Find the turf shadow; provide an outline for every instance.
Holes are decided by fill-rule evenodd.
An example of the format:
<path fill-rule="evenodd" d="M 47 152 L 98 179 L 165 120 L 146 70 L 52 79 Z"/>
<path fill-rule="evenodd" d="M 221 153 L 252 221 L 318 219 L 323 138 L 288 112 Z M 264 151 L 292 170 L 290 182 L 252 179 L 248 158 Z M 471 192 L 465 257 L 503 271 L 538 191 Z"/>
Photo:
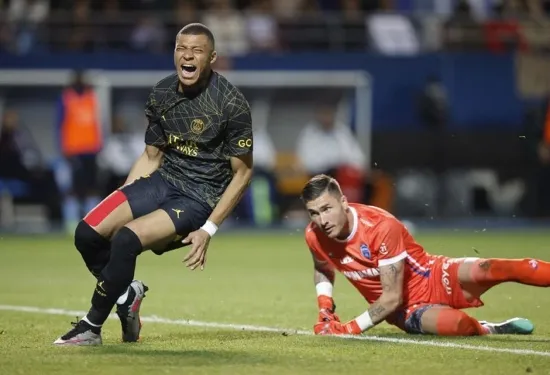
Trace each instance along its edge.
<path fill-rule="evenodd" d="M 181 362 L 187 366 L 208 366 L 231 365 L 248 365 L 273 364 L 276 362 L 268 357 L 252 354 L 248 352 L 235 350 L 199 349 L 155 349 L 140 347 L 136 345 L 122 344 L 117 345 L 107 345 L 88 352 L 89 355 L 112 356 L 125 356 L 147 358 L 147 363 L 168 363 Z"/>

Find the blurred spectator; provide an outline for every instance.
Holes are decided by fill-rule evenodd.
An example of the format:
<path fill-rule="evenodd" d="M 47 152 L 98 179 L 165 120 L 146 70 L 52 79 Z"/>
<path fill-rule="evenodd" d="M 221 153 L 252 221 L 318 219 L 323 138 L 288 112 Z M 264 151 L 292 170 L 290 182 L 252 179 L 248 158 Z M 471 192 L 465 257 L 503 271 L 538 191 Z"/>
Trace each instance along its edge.
<path fill-rule="evenodd" d="M 364 9 L 368 12 L 384 11 L 388 11 L 393 9 L 393 4 L 395 0 L 362 0 L 363 5 Z"/>
<path fill-rule="evenodd" d="M 253 153 L 254 163 L 254 168 L 257 168 L 268 173 L 272 172 L 275 166 L 276 160 L 276 152 L 275 147 L 267 130 L 265 127 L 254 129 L 254 149 Z"/>
<path fill-rule="evenodd" d="M 174 45 L 175 37 L 181 28 L 190 23 L 198 22 L 199 18 L 197 8 L 197 1 L 191 0 L 177 0 L 175 5 L 174 14 L 175 23 L 168 36 L 170 48 L 172 49 Z"/>
<path fill-rule="evenodd" d="M 299 135 L 297 151 L 302 164 L 310 175 L 322 173 L 328 173 L 329 171 L 344 165 L 350 165 L 360 169 L 365 169 L 365 156 L 358 143 L 349 126 L 336 120 L 336 110 L 334 106 L 328 103 L 322 103 L 317 109 L 315 118 L 309 123 L 305 127 Z"/>
<path fill-rule="evenodd" d="M 255 0 L 248 9 L 246 17 L 247 25 L 247 31 L 249 38 L 251 49 L 255 51 L 274 51 L 279 48 L 278 33 L 278 25 L 273 15 L 273 11 L 272 0 Z"/>
<path fill-rule="evenodd" d="M 342 188 L 350 200 L 359 201 L 363 200 L 364 184 L 364 178 L 366 167 L 364 154 L 349 126 L 336 120 L 336 113 L 334 104 L 326 103 L 321 103 L 317 109 L 315 119 L 305 126 L 298 139 L 297 148 L 297 153 L 301 163 L 309 175 L 312 176 L 320 173 L 324 173 L 349 182 L 341 181 Z"/>
<path fill-rule="evenodd" d="M 49 14 L 49 0 L 10 0 L 8 8 L 8 17 L 11 22 L 26 22 L 26 21 L 37 24 L 42 22 Z"/>
<path fill-rule="evenodd" d="M 20 124 L 18 113 L 9 109 L 4 112 L 1 125 L 0 142 L 0 180 L 14 180 L 22 183 L 24 187 L 23 191 L 11 192 L 15 197 L 15 202 L 38 203 L 46 206 L 50 223 L 58 226 L 62 220 L 59 190 L 56 185 L 52 170 L 46 165 L 38 146 L 28 129 Z"/>
<path fill-rule="evenodd" d="M 516 18 L 516 19 L 524 17 L 528 15 L 534 17 L 539 17 L 542 13 L 542 5 L 540 0 L 497 0 L 494 6 L 504 17 L 509 18 Z"/>
<path fill-rule="evenodd" d="M 0 52 L 13 53 L 15 52 L 13 43 L 14 41 L 14 31 L 15 33 L 14 26 L 4 20 L 0 13 Z"/>
<path fill-rule="evenodd" d="M 194 0 L 177 0 L 175 4 L 175 14 L 176 22 L 179 26 L 178 27 L 178 31 L 184 26 L 189 23 L 197 22 L 198 16 L 198 11 L 197 13 L 198 7 L 198 1 Z"/>
<path fill-rule="evenodd" d="M 83 72 L 75 72 L 71 84 L 63 90 L 59 103 L 58 122 L 59 149 L 71 169 L 72 181 L 72 189 L 66 195 L 64 202 L 64 217 L 67 229 L 71 230 L 85 213 L 89 211 L 99 203 L 99 190 L 97 180 L 97 167 L 96 158 L 103 145 L 102 137 L 100 111 L 96 95 L 93 89 L 86 83 Z"/>
<path fill-rule="evenodd" d="M 133 1 L 122 0 L 132 4 L 130 6 L 135 9 L 152 12 L 160 10 L 170 10 L 170 1 L 164 0 L 131 0 Z"/>
<path fill-rule="evenodd" d="M 304 0 L 301 4 L 299 11 L 299 17 L 288 18 L 280 21 L 281 40 L 285 48 L 292 51 L 301 50 L 325 51 L 329 50 L 333 41 L 338 36 L 331 32 L 329 25 L 330 18 L 324 15 L 318 4 L 317 0 Z"/>
<path fill-rule="evenodd" d="M 96 38 L 100 36 L 102 45 L 108 49 L 122 49 L 128 41 L 130 33 L 131 27 L 126 19 L 125 20 L 124 10 L 119 0 L 105 0 L 100 10 L 99 10 L 104 26 L 99 29 Z"/>
<path fill-rule="evenodd" d="M 205 25 L 210 28 L 216 39 L 216 49 L 219 54 L 224 55 L 238 55 L 243 54 L 249 51 L 249 45 L 245 19 L 243 15 L 234 8 L 231 0 L 211 0 L 202 20 Z"/>
<path fill-rule="evenodd" d="M 361 0 L 340 0 L 342 11 L 342 23 L 344 47 L 345 51 L 365 50 L 367 45 L 367 37 L 365 15 Z"/>
<path fill-rule="evenodd" d="M 528 51 L 528 42 L 523 33 L 523 28 L 517 17 L 522 14 L 526 16 L 528 9 L 520 6 L 514 2 L 507 1 L 495 8 L 498 18 L 490 20 L 484 23 L 484 37 L 487 43 L 488 49 L 493 52 L 501 52 L 519 49 L 523 51 Z"/>
<path fill-rule="evenodd" d="M 137 159 L 144 151 L 145 146 L 142 132 L 129 132 L 122 117 L 117 116 L 113 119 L 112 128 L 112 132 L 106 140 L 105 145 L 98 157 L 98 165 L 101 170 L 107 172 L 102 174 L 105 180 L 105 187 L 102 194 L 104 198 L 123 185 L 129 173 L 131 168 Z"/>
<path fill-rule="evenodd" d="M 454 10 L 454 12 L 445 23 L 444 28 L 444 36 L 445 44 L 448 48 L 461 50 L 468 49 L 479 49 L 483 47 L 484 36 L 481 24 L 473 17 L 470 5 L 467 0 L 459 0 Z"/>
<path fill-rule="evenodd" d="M 133 31 L 131 37 L 131 47 L 136 50 L 143 51 L 148 51 L 158 53 L 164 51 L 166 34 L 162 24 L 155 15 L 147 15 L 140 20 Z"/>
<path fill-rule="evenodd" d="M 58 36 L 59 40 L 68 40 L 68 47 L 70 50 L 83 51 L 89 51 L 93 50 L 95 42 L 95 37 L 92 23 L 91 6 L 91 0 L 75 0 L 73 5 L 72 16 L 70 20 L 70 30 L 68 36 L 62 35 L 67 31 L 61 32 Z"/>
<path fill-rule="evenodd" d="M 278 200 L 276 186 L 276 179 L 274 170 L 276 161 L 276 151 L 270 136 L 265 127 L 254 129 L 254 175 L 249 188 L 243 200 L 245 217 L 254 224 L 260 226 L 267 226 L 272 224 L 277 214 L 276 209 L 278 205 Z"/>
<path fill-rule="evenodd" d="M 426 126 L 427 128 L 434 129 L 445 127 L 448 120 L 449 113 L 447 92 L 440 79 L 435 76 L 429 76 L 419 99 L 419 110 L 422 121 Z"/>
<path fill-rule="evenodd" d="M 393 13 L 379 13 L 371 15 L 368 19 L 367 27 L 371 41 L 371 47 L 378 52 L 390 55 L 415 55 L 421 52 L 419 38 L 411 19 L 401 14 Z"/>
<path fill-rule="evenodd" d="M 494 17 L 494 7 L 497 0 L 468 0 L 469 5 L 473 16 L 476 20 L 480 21 L 484 21 L 493 17 Z"/>
<path fill-rule="evenodd" d="M 39 35 L 39 28 L 45 20 L 49 13 L 49 2 L 46 0 L 11 0 L 7 11 L 8 21 L 13 29 L 14 33 L 13 35 L 14 51 L 19 54 L 25 54 L 31 51 L 37 43 Z"/>
<path fill-rule="evenodd" d="M 278 17 L 285 18 L 293 18 L 299 15 L 303 5 L 304 0 L 273 0 L 273 5 L 274 15 Z"/>

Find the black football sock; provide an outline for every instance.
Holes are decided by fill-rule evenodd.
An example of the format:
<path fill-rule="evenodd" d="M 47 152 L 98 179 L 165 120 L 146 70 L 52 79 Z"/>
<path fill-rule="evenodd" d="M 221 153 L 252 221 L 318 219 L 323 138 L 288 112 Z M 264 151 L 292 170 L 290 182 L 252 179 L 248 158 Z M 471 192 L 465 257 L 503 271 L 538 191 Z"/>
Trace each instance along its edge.
<path fill-rule="evenodd" d="M 111 242 L 111 255 L 109 261 L 102 271 L 96 286 L 92 299 L 92 307 L 87 316 L 88 320 L 93 324 L 98 325 L 102 325 L 108 317 L 117 300 L 133 280 L 137 257 L 142 250 L 142 245 L 137 235 L 127 227 L 123 227 L 113 238 Z"/>
<path fill-rule="evenodd" d="M 101 272 L 108 262 L 110 257 L 110 250 L 111 242 L 95 231 L 90 225 L 83 221 L 80 221 L 75 231 L 74 243 L 76 248 L 80 253 L 87 267 L 94 277 L 98 278 Z"/>

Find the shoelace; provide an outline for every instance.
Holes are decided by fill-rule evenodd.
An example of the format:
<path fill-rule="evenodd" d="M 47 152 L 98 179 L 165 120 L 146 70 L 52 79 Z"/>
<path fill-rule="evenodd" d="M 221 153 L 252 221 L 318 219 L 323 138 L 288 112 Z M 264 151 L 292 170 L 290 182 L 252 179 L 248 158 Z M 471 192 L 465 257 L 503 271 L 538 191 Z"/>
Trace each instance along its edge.
<path fill-rule="evenodd" d="M 72 336 L 73 336 L 78 333 L 81 333 L 80 330 L 83 321 L 78 318 L 80 317 L 76 317 L 76 321 L 75 322 L 71 322 L 71 324 L 73 327 L 68 333 L 61 337 L 65 340 Z"/>
<path fill-rule="evenodd" d="M 70 323 L 72 326 L 76 328 L 78 326 L 81 321 L 81 320 L 77 315 L 76 317 L 76 321 Z"/>

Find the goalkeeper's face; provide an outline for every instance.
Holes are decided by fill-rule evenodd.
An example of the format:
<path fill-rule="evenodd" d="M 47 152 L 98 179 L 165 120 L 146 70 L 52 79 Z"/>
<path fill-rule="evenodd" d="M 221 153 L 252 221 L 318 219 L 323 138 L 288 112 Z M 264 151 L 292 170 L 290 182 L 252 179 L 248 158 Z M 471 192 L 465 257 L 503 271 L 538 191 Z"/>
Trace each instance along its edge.
<path fill-rule="evenodd" d="M 332 238 L 346 238 L 350 232 L 350 228 L 348 216 L 349 208 L 346 197 L 342 195 L 331 194 L 330 192 L 325 192 L 317 198 L 306 203 L 306 207 L 308 211 L 311 221 L 329 237 Z"/>
<path fill-rule="evenodd" d="M 174 53 L 174 61 L 180 82 L 184 86 L 191 86 L 195 84 L 210 73 L 211 69 L 211 65 L 215 62 L 217 56 L 207 36 L 202 34 L 197 35 L 187 34 L 178 34 L 176 41 Z"/>

